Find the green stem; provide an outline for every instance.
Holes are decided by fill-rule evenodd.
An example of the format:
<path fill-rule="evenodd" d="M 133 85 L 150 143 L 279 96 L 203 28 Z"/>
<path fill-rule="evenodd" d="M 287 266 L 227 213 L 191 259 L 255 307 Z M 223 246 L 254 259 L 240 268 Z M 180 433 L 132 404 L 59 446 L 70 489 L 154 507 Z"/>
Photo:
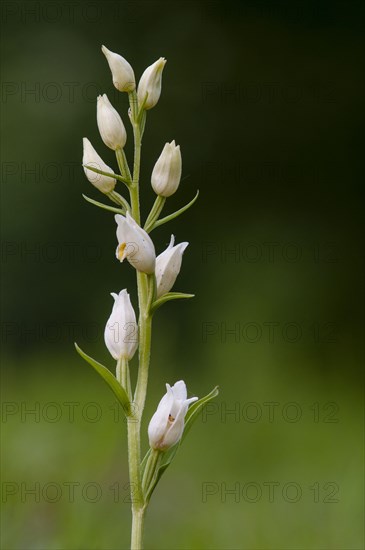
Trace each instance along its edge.
<path fill-rule="evenodd" d="M 152 318 L 149 313 L 148 298 L 143 292 L 143 308 L 140 314 L 140 321 L 139 325 L 140 335 L 139 366 L 137 382 L 134 400 L 137 407 L 139 416 L 142 417 L 146 397 L 150 356 L 152 325 Z"/>
<path fill-rule="evenodd" d="M 143 546 L 143 532 L 144 520 L 145 508 L 140 508 L 142 509 L 136 510 L 133 514 L 132 524 L 131 541 L 131 550 L 140 550 Z"/>
<path fill-rule="evenodd" d="M 142 538 L 143 516 L 145 508 L 142 490 L 140 466 L 140 419 L 137 417 L 128 417 L 128 456 L 132 509 L 132 524 L 131 549 L 136 550 L 140 550 L 142 547 Z"/>
<path fill-rule="evenodd" d="M 140 420 L 138 414 L 134 413 L 132 417 L 128 417 L 128 459 L 131 495 L 132 509 L 132 523 L 131 546 L 132 550 L 140 550 L 142 547 L 142 533 L 144 513 L 145 508 L 142 488 L 140 466 Z M 117 379 L 126 390 L 130 399 L 132 398 L 131 391 L 128 359 L 120 358 L 117 363 L 116 374 Z"/>

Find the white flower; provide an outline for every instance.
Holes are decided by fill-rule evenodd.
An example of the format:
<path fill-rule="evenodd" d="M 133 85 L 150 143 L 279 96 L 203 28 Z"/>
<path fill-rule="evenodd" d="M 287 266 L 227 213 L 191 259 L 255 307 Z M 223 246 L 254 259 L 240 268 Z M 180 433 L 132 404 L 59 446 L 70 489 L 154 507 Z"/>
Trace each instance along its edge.
<path fill-rule="evenodd" d="M 124 147 L 127 139 L 125 127 L 120 116 L 111 104 L 106 94 L 98 96 L 97 101 L 97 122 L 100 134 L 105 145 L 114 150 Z"/>
<path fill-rule="evenodd" d="M 197 401 L 197 397 L 187 399 L 187 392 L 185 382 L 180 380 L 171 387 L 166 383 L 167 392 L 161 400 L 149 424 L 148 429 L 149 443 L 152 448 L 164 451 L 176 444 L 181 439 L 184 429 L 184 420 L 190 403 Z"/>
<path fill-rule="evenodd" d="M 180 149 L 180 146 L 176 146 L 174 139 L 171 143 L 166 143 L 161 154 L 156 163 L 153 170 L 151 180 L 152 186 L 156 194 L 160 195 L 164 197 L 168 197 L 175 193 L 180 183 L 182 168 L 182 161 Z"/>
<path fill-rule="evenodd" d="M 108 50 L 103 44 L 102 51 L 105 55 L 112 73 L 113 81 L 114 86 L 121 92 L 132 92 L 136 87 L 134 71 L 128 61 L 120 55 Z"/>
<path fill-rule="evenodd" d="M 123 358 L 131 360 L 138 347 L 138 327 L 136 321 L 136 316 L 126 289 L 119 292 L 119 294 L 111 293 L 115 301 L 112 312 L 106 325 L 104 335 L 105 343 L 113 358 L 117 360 Z"/>
<path fill-rule="evenodd" d="M 133 267 L 140 271 L 151 275 L 155 269 L 155 262 L 156 258 L 154 245 L 150 237 L 136 222 L 128 211 L 125 217 L 119 214 L 115 215 L 115 219 L 118 225 L 117 232 L 118 246 L 116 252 L 116 256 L 121 262 L 126 258 Z"/>
<path fill-rule="evenodd" d="M 85 168 L 85 164 L 105 172 L 113 173 L 113 170 L 107 166 L 95 150 L 90 142 L 87 138 L 83 138 L 83 162 L 85 174 L 90 183 L 91 183 L 103 193 L 108 193 L 114 190 L 116 183 L 115 178 L 102 175 Z"/>
<path fill-rule="evenodd" d="M 175 246 L 174 245 L 174 235 L 171 235 L 170 243 L 166 250 L 159 255 L 156 259 L 156 266 L 155 270 L 157 287 L 157 298 L 170 291 L 173 286 L 180 271 L 182 262 L 182 255 L 189 243 L 187 242 L 183 242 Z"/>
<path fill-rule="evenodd" d="M 145 70 L 140 79 L 137 92 L 139 104 L 141 107 L 147 95 L 147 99 L 143 109 L 147 110 L 153 108 L 157 103 L 161 93 L 162 73 L 166 60 L 161 57 L 154 63 Z"/>

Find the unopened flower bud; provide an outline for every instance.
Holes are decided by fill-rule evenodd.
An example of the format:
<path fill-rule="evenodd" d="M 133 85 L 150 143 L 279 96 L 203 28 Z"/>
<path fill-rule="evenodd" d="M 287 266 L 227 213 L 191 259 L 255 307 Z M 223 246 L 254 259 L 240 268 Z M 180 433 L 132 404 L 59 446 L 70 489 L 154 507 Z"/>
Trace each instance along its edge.
<path fill-rule="evenodd" d="M 171 143 L 166 143 L 161 154 L 154 167 L 151 178 L 151 184 L 156 194 L 165 197 L 169 197 L 175 193 L 180 183 L 182 168 L 182 161 L 180 149 L 180 146 L 176 146 L 174 139 Z"/>
<path fill-rule="evenodd" d="M 156 266 L 155 270 L 157 289 L 157 298 L 158 298 L 170 291 L 173 286 L 180 271 L 182 262 L 182 255 L 189 243 L 187 242 L 183 242 L 175 246 L 174 245 L 174 235 L 172 234 L 169 247 L 156 258 Z"/>
<path fill-rule="evenodd" d="M 98 96 L 97 102 L 97 122 L 100 134 L 104 143 L 112 150 L 122 149 L 125 145 L 127 137 L 125 127 L 119 114 L 111 104 L 106 94 Z"/>
<path fill-rule="evenodd" d="M 139 104 L 141 107 L 145 99 L 144 109 L 148 110 L 154 107 L 158 101 L 161 93 L 162 73 L 166 60 L 161 57 L 144 71 L 139 82 L 137 92 Z"/>
<path fill-rule="evenodd" d="M 108 193 L 114 190 L 116 183 L 115 178 L 102 175 L 86 168 L 85 164 L 102 171 L 113 173 L 113 170 L 107 166 L 95 150 L 90 142 L 87 138 L 83 138 L 83 162 L 85 174 L 90 183 L 91 183 L 103 193 Z"/>
<path fill-rule="evenodd" d="M 148 426 L 148 433 L 150 446 L 154 449 L 158 450 L 165 451 L 177 443 L 181 438 L 184 430 L 185 418 L 189 404 L 197 400 L 197 397 L 187 399 L 187 392 L 185 382 L 181 380 L 175 383 L 172 387 L 166 383 L 167 392 L 161 400 Z"/>
<path fill-rule="evenodd" d="M 132 92 L 136 87 L 134 71 L 128 61 L 120 55 L 109 50 L 103 45 L 102 47 L 102 51 L 105 55 L 112 73 L 113 81 L 114 86 L 121 92 Z"/>
<path fill-rule="evenodd" d="M 148 233 L 141 228 L 131 216 L 128 211 L 125 217 L 119 214 L 114 217 L 118 225 L 117 232 L 118 246 L 116 252 L 116 257 L 122 262 L 126 258 L 133 267 L 140 271 L 151 275 L 155 269 L 155 264 L 156 258 L 154 245 Z"/>
<path fill-rule="evenodd" d="M 123 358 L 129 360 L 134 356 L 138 346 L 138 328 L 135 313 L 126 289 L 124 289 L 119 294 L 111 293 L 115 301 L 112 312 L 108 320 L 105 328 L 104 337 L 105 343 L 113 358 L 117 360 Z"/>

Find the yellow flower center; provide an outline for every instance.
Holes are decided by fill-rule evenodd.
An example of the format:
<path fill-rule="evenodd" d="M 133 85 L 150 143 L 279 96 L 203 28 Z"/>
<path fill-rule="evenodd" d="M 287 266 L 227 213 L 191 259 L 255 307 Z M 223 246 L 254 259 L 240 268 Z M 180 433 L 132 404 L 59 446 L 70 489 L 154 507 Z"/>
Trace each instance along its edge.
<path fill-rule="evenodd" d="M 125 251 L 127 243 L 121 243 L 118 248 L 118 259 L 122 262 L 125 258 Z"/>

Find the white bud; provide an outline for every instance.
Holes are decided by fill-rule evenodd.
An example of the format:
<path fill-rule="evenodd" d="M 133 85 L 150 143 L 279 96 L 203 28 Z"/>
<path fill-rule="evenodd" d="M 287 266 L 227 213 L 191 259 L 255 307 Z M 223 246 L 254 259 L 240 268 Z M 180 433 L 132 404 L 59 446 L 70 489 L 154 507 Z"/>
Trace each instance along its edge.
<path fill-rule="evenodd" d="M 161 400 L 148 426 L 148 433 L 150 446 L 154 449 L 165 451 L 177 443 L 181 439 L 184 429 L 184 422 L 186 413 L 190 404 L 199 398 L 195 397 L 187 399 L 187 392 L 185 382 L 181 380 L 175 383 L 173 387 L 166 383 L 167 392 Z"/>
<path fill-rule="evenodd" d="M 136 87 L 134 71 L 128 61 L 120 55 L 108 50 L 103 44 L 102 51 L 105 55 L 112 73 L 113 81 L 114 86 L 121 92 L 132 92 Z"/>
<path fill-rule="evenodd" d="M 165 197 L 169 197 L 175 193 L 180 183 L 182 168 L 182 159 L 181 157 L 180 146 L 176 146 L 174 139 L 171 143 L 166 143 L 161 154 L 154 167 L 151 178 L 152 186 L 156 194 Z"/>
<path fill-rule="evenodd" d="M 125 127 L 119 114 L 111 104 L 106 94 L 97 97 L 97 122 L 100 134 L 103 141 L 110 149 L 115 150 L 124 148 L 127 139 Z"/>
<path fill-rule="evenodd" d="M 147 232 L 142 229 L 131 216 L 128 211 L 125 217 L 119 214 L 115 215 L 115 219 L 118 225 L 117 232 L 118 246 L 116 252 L 116 257 L 122 262 L 126 258 L 133 267 L 140 271 L 151 275 L 155 269 L 155 263 L 156 259 L 155 250 L 153 243 Z"/>
<path fill-rule="evenodd" d="M 90 183 L 91 183 L 103 193 L 108 193 L 114 190 L 116 183 L 115 178 L 102 175 L 85 168 L 85 164 L 105 172 L 109 172 L 113 173 L 113 170 L 107 166 L 95 150 L 90 142 L 87 138 L 83 138 L 83 162 L 85 174 Z"/>
<path fill-rule="evenodd" d="M 161 93 L 162 73 L 166 60 L 161 57 L 144 71 L 139 82 L 137 93 L 140 107 L 148 96 L 143 108 L 147 110 L 153 108 L 157 103 Z"/>
<path fill-rule="evenodd" d="M 183 242 L 175 246 L 174 245 L 174 235 L 171 235 L 170 243 L 166 250 L 156 257 L 156 266 L 155 270 L 157 289 L 157 298 L 158 298 L 170 291 L 173 286 L 180 271 L 182 262 L 182 255 L 189 243 L 187 242 Z"/>
<path fill-rule="evenodd" d="M 135 313 L 126 289 L 124 289 L 119 294 L 111 293 L 115 301 L 112 312 L 108 320 L 105 328 L 104 337 L 105 343 L 112 357 L 117 360 L 123 358 L 129 360 L 134 356 L 138 346 L 138 328 Z"/>

